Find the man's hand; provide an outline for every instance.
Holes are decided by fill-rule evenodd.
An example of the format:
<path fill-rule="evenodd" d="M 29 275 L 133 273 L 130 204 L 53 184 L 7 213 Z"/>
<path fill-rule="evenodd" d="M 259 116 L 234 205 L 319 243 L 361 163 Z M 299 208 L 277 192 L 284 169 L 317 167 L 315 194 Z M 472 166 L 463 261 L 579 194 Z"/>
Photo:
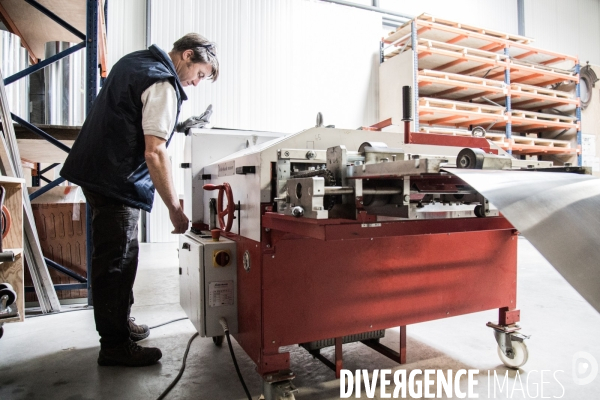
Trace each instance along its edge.
<path fill-rule="evenodd" d="M 170 219 L 175 229 L 170 233 L 175 234 L 181 234 L 186 232 L 189 226 L 189 220 L 181 207 L 174 209 L 170 209 L 169 212 Z"/>
<path fill-rule="evenodd" d="M 212 105 L 209 105 L 205 111 L 199 116 L 193 116 L 182 122 L 178 123 L 176 127 L 176 131 L 185 133 L 187 136 L 189 133 L 189 129 L 194 128 L 202 128 L 206 126 L 210 122 L 210 118 L 212 114 Z"/>
<path fill-rule="evenodd" d="M 152 181 L 162 199 L 169 211 L 170 219 L 174 227 L 172 233 L 177 234 L 183 233 L 188 229 L 189 221 L 185 215 L 179 201 L 178 196 L 175 190 L 172 178 L 171 165 L 166 149 L 166 141 L 162 138 L 150 135 L 145 135 L 145 157 Z"/>

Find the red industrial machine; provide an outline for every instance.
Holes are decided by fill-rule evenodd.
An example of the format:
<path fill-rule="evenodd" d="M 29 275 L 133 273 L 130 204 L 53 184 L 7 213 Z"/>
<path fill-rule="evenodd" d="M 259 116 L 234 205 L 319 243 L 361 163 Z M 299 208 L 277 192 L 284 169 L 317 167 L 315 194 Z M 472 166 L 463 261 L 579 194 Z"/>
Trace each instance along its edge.
<path fill-rule="evenodd" d="M 182 269 L 182 305 L 202 335 L 220 341 L 219 317 L 227 318 L 233 336 L 257 366 L 257 371 L 264 379 L 264 392 L 266 400 L 295 398 L 289 353 L 279 350 L 284 346 L 300 344 L 339 373 L 342 366 L 342 343 L 359 341 L 402 364 L 406 358 L 406 325 L 491 309 L 499 309 L 499 321 L 489 324 L 496 336 L 500 357 L 508 367 L 519 367 L 527 361 L 526 337 L 518 332 L 519 313 L 516 300 L 517 264 L 517 230 L 475 189 L 451 173 L 458 168 L 509 169 L 548 167 L 551 163 L 516 160 L 482 137 L 464 137 L 385 131 L 385 123 L 374 127 L 352 130 L 317 127 L 247 147 L 193 172 L 192 181 L 205 187 L 192 201 L 201 211 L 192 230 L 180 238 L 180 255 Z M 400 327 L 400 349 L 389 349 L 378 342 L 387 328 Z M 232 262 L 224 267 L 211 260 L 221 246 L 230 246 Z M 222 228 L 224 238 L 219 242 L 208 241 L 208 229 Z M 335 359 L 333 363 L 318 353 L 325 346 L 335 346 Z M 181 254 L 198 246 L 199 255 Z"/>

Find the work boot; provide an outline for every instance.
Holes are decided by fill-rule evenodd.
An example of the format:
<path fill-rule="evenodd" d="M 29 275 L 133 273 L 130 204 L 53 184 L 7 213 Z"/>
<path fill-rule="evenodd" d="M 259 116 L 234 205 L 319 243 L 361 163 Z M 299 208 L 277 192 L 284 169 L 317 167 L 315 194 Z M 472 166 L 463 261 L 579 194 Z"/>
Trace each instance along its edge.
<path fill-rule="evenodd" d="M 140 367 L 155 364 L 163 356 L 159 348 L 141 347 L 131 340 L 114 347 L 106 348 L 101 348 L 97 362 L 101 366 L 115 366 L 120 365 L 134 367 Z"/>
<path fill-rule="evenodd" d="M 148 337 L 150 333 L 150 331 L 147 325 L 138 325 L 134 323 L 135 319 L 131 317 L 129 319 L 130 339 L 135 342 L 142 340 Z"/>

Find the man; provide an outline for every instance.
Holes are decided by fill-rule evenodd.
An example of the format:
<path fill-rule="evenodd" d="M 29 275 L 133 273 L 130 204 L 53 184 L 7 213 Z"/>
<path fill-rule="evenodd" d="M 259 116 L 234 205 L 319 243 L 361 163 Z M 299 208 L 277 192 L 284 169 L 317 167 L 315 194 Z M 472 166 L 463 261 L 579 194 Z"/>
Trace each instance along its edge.
<path fill-rule="evenodd" d="M 114 365 L 143 366 L 156 363 L 163 355 L 158 348 L 145 348 L 134 343 L 150 335 L 147 325 L 136 325 L 129 314 L 133 300 L 133 288 L 138 260 L 137 227 L 140 209 L 151 212 L 155 187 L 168 209 L 174 234 L 185 233 L 190 222 L 183 211 L 174 188 L 170 163 L 166 150 L 177 122 L 182 102 L 188 99 L 182 87 L 196 84 L 205 79 L 216 80 L 220 71 L 214 44 L 198 34 L 190 33 L 176 41 L 168 54 L 156 46 L 124 56 L 113 67 L 92 107 L 61 171 L 61 175 L 69 181 L 81 186 L 92 211 L 92 290 L 96 328 L 101 338 L 98 364 L 104 366 Z"/>

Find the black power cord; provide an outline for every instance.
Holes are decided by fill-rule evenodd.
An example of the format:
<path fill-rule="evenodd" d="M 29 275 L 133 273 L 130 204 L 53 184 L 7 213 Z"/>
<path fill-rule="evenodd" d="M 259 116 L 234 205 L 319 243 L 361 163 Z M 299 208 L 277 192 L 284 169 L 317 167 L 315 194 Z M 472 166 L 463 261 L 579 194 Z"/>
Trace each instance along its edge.
<path fill-rule="evenodd" d="M 159 327 L 175 322 L 183 320 L 187 320 L 189 318 L 187 317 L 183 317 L 181 318 L 175 319 L 170 321 L 153 326 L 149 327 L 149 329 L 153 329 Z"/>
<path fill-rule="evenodd" d="M 221 317 L 220 322 L 224 330 L 232 359 L 239 379 L 247 396 L 248 400 L 253 400 L 246 385 L 238 365 L 233 349 L 228 326 L 225 319 Z M 186 365 L 187 359 L 191 345 L 194 339 L 200 335 L 196 332 L 189 340 L 182 360 L 182 364 L 177 375 L 167 388 L 166 388 L 156 400 L 163 400 L 166 396 L 175 386 L 183 375 Z M 26 318 L 31 318 L 47 316 L 79 311 L 93 310 L 93 307 L 87 306 L 84 308 L 59 312 L 27 316 Z M 172 323 L 188 319 L 188 317 L 183 317 L 149 327 L 149 329 L 153 329 Z"/>
<path fill-rule="evenodd" d="M 242 376 L 235 356 L 231 342 L 230 335 L 226 319 L 222 318 L 219 321 L 224 330 L 227 339 L 228 345 L 233 362 L 240 381 L 249 400 L 253 400 Z M 178 374 L 170 384 L 156 400 L 163 400 L 177 383 L 183 374 L 186 366 L 186 362 L 192 341 L 200 334 L 195 333 L 188 342 L 182 361 L 182 365 Z M 188 318 L 180 318 L 166 323 L 151 327 L 150 329 L 170 323 Z"/>
<path fill-rule="evenodd" d="M 189 340 L 184 354 L 181 367 L 178 374 L 168 387 L 165 389 L 157 399 L 158 400 L 163 400 L 166 396 L 172 389 L 177 383 L 183 374 L 186 364 L 187 357 L 190 349 L 191 344 L 194 339 L 200 335 L 197 331 Z M 170 321 L 173 322 L 175 321 Z"/>
<path fill-rule="evenodd" d="M 252 400 L 252 398 L 241 374 L 232 346 L 230 338 L 229 330 L 226 330 L 225 332 L 229 348 L 234 365 L 240 381 L 248 398 L 248 400 Z"/>

